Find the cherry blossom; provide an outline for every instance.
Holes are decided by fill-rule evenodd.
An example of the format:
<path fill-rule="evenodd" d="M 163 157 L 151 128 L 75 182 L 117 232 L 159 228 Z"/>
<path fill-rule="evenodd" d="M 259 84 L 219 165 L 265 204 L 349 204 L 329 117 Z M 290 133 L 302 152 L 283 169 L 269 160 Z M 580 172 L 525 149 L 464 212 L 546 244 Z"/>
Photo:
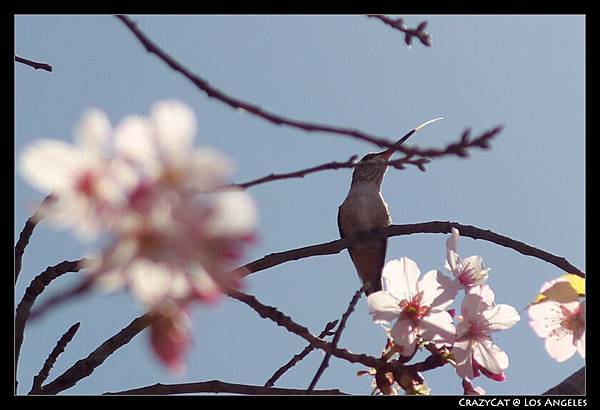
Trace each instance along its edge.
<path fill-rule="evenodd" d="M 579 302 L 579 294 L 562 278 L 543 284 L 540 293 L 549 297 L 541 302 L 531 305 L 528 310 L 531 321 L 530 325 L 539 337 L 545 338 L 545 348 L 549 355 L 558 362 L 562 362 L 572 357 L 577 352 L 585 359 L 585 300 Z"/>
<path fill-rule="evenodd" d="M 442 304 L 433 304 L 434 300 L 443 292 L 439 282 L 440 272 L 433 270 L 428 272 L 419 280 L 421 273 L 416 263 L 407 257 L 388 262 L 385 266 L 382 275 L 383 290 L 372 294 L 368 298 L 369 310 L 375 322 L 386 325 L 396 322 L 389 331 L 396 345 L 403 348 L 403 356 L 409 356 L 414 353 L 419 337 L 425 340 L 430 340 L 439 345 L 453 343 L 455 331 L 450 314 L 444 310 L 453 300 L 446 301 Z"/>
<path fill-rule="evenodd" d="M 458 251 L 459 230 L 452 227 L 452 232 L 447 241 L 447 253 L 445 267 L 453 273 L 460 284 L 466 290 L 478 285 L 482 285 L 486 282 L 490 268 L 484 269 L 483 260 L 480 256 L 471 256 L 461 260 Z"/>
<path fill-rule="evenodd" d="M 509 366 L 508 355 L 493 343 L 490 333 L 510 328 L 520 320 L 520 316 L 514 307 L 504 304 L 494 304 L 494 294 L 488 285 L 481 285 L 470 289 L 463 300 L 460 321 L 456 328 L 456 340 L 452 349 L 456 364 L 456 371 L 460 377 L 472 379 L 482 373 L 491 378 L 498 381 L 505 380 L 504 372 Z"/>

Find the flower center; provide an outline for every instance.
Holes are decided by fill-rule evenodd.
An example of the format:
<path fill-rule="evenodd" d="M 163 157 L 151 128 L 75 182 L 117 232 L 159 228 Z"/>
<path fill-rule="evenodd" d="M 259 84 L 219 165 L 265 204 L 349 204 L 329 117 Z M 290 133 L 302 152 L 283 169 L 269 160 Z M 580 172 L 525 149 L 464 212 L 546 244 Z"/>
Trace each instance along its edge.
<path fill-rule="evenodd" d="M 421 319 L 429 313 L 430 307 L 428 306 L 422 305 L 422 298 L 423 294 L 424 293 L 420 292 L 410 300 L 405 299 L 400 302 L 399 306 L 402 310 L 402 315 L 406 318 L 410 320 L 414 323 L 418 323 Z"/>
<path fill-rule="evenodd" d="M 584 325 L 583 324 L 579 316 L 579 309 L 574 312 L 569 311 L 566 307 L 562 306 L 561 307 L 563 318 L 561 322 L 561 327 L 568 331 L 572 333 L 577 329 Z"/>
<path fill-rule="evenodd" d="M 94 197 L 96 190 L 96 180 L 94 175 L 91 171 L 87 171 L 78 177 L 75 187 L 75 190 L 81 194 L 87 197 Z"/>

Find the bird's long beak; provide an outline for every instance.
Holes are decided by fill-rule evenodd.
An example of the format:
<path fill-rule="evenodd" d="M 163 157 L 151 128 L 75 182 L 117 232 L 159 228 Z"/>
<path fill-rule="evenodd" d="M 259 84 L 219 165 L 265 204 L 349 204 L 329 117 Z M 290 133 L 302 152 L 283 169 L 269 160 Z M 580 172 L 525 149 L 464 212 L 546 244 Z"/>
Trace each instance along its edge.
<path fill-rule="evenodd" d="M 390 148 L 377 154 L 379 156 L 387 161 L 388 161 L 393 154 L 398 146 L 402 145 L 408 138 L 421 129 L 425 126 L 443 119 L 443 117 L 439 117 L 427 121 L 419 125 L 405 135 L 400 139 Z"/>

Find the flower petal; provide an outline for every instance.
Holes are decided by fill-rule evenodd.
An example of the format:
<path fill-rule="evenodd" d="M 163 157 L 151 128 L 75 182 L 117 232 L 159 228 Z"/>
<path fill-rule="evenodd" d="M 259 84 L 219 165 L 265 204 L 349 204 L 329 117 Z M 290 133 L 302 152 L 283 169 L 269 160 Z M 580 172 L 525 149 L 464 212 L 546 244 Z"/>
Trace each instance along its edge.
<path fill-rule="evenodd" d="M 390 332 L 395 344 L 402 347 L 403 349 L 401 354 L 404 356 L 408 356 L 412 355 L 416 347 L 416 343 L 417 335 L 418 328 L 413 326 L 410 320 L 399 320 L 392 328 Z"/>
<path fill-rule="evenodd" d="M 438 312 L 433 312 L 421 319 L 420 326 L 423 330 L 422 337 L 426 340 L 431 340 L 439 344 L 452 344 L 456 336 L 456 330 L 451 315 L 445 311 Z"/>
<path fill-rule="evenodd" d="M 378 291 L 369 295 L 368 300 L 368 309 L 372 316 L 375 323 L 384 323 L 388 324 L 399 318 L 401 311 L 398 300 L 387 291 Z"/>
<path fill-rule="evenodd" d="M 20 158 L 19 168 L 24 178 L 32 185 L 38 189 L 45 192 L 70 190 L 76 183 L 76 179 L 78 174 L 85 166 L 82 160 L 83 156 L 82 151 L 73 145 L 61 141 L 41 139 L 26 147 Z"/>
<path fill-rule="evenodd" d="M 417 294 L 417 282 L 421 273 L 416 263 L 408 257 L 403 257 L 398 260 L 393 260 L 387 263 L 384 267 L 382 275 L 382 278 L 384 289 L 393 294 L 398 300 L 411 299 Z"/>
<path fill-rule="evenodd" d="M 458 375 L 462 378 L 468 377 L 469 378 L 473 378 L 475 377 L 473 369 L 473 360 L 472 362 L 473 351 L 477 343 L 477 342 L 471 340 L 471 339 L 468 339 L 455 342 L 452 350 L 453 354 L 456 364 L 456 370 Z"/>
<path fill-rule="evenodd" d="M 187 157 L 193 145 L 193 139 L 195 135 L 197 126 L 194 112 L 189 106 L 181 102 L 174 100 L 167 100 L 154 105 L 151 112 L 152 121 L 155 128 L 158 141 L 161 153 L 169 163 L 176 164 L 183 158 Z"/>
<path fill-rule="evenodd" d="M 480 340 L 474 350 L 473 357 L 481 366 L 493 373 L 500 374 L 508 368 L 509 364 L 508 355 L 497 346 L 492 343 L 491 340 Z"/>
<path fill-rule="evenodd" d="M 575 346 L 572 333 L 564 331 L 562 332 L 557 332 L 557 334 L 548 336 L 545 341 L 545 348 L 549 355 L 558 362 L 563 362 L 572 357 L 577 350 L 577 347 Z"/>
<path fill-rule="evenodd" d="M 111 130 L 111 125 L 109 120 L 105 113 L 100 110 L 95 108 L 91 108 L 86 111 L 77 125 L 74 131 L 79 146 L 90 154 L 103 155 L 107 155 L 109 137 Z"/>
<path fill-rule="evenodd" d="M 489 330 L 494 331 L 506 329 L 510 328 L 516 324 L 520 320 L 520 316 L 516 309 L 510 305 L 504 304 L 500 304 L 494 306 L 482 313 L 489 323 Z"/>

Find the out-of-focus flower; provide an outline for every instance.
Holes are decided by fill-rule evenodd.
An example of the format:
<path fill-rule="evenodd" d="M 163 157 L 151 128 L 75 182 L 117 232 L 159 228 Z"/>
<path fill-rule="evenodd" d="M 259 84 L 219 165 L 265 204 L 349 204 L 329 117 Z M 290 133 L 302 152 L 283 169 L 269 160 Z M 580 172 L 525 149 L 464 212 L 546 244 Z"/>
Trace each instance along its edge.
<path fill-rule="evenodd" d="M 447 241 L 447 253 L 445 265 L 446 269 L 452 271 L 459 283 L 466 291 L 475 286 L 482 285 L 486 282 L 490 268 L 484 268 L 483 263 L 483 259 L 479 256 L 471 256 L 461 260 L 458 251 L 459 230 L 452 227 L 452 232 Z"/>
<path fill-rule="evenodd" d="M 87 240 L 96 238 L 101 230 L 109 228 L 114 220 L 116 213 L 126 200 L 126 192 L 135 182 L 135 177 L 129 168 L 119 161 L 110 159 L 110 145 L 111 125 L 105 114 L 94 108 L 85 113 L 81 121 L 75 130 L 76 144 L 67 143 L 62 141 L 45 139 L 38 140 L 27 147 L 20 158 L 19 167 L 22 175 L 32 185 L 43 192 L 53 192 L 53 201 L 46 202 L 39 211 L 49 222 L 60 228 L 73 228 L 80 238 Z"/>
<path fill-rule="evenodd" d="M 484 395 L 487 393 L 486 392 L 482 387 L 478 386 L 474 386 L 469 378 L 464 378 L 462 382 L 463 389 L 464 391 L 464 395 L 473 396 L 480 395 Z"/>
<path fill-rule="evenodd" d="M 191 323 L 186 311 L 176 304 L 171 303 L 167 303 L 156 309 L 152 314 L 156 316 L 150 327 L 150 340 L 153 351 L 162 363 L 171 371 L 177 373 L 181 373 L 185 371 L 185 365 L 183 359 L 187 350 L 191 343 Z"/>
<path fill-rule="evenodd" d="M 433 270 L 425 274 L 422 279 L 418 280 L 421 273 L 416 263 L 407 257 L 391 261 L 385 265 L 382 275 L 383 290 L 372 294 L 368 298 L 369 309 L 375 323 L 388 324 L 395 323 L 389 332 L 396 345 L 402 348 L 402 356 L 409 356 L 414 353 L 419 337 L 425 340 L 434 341 L 437 345 L 450 344 L 454 341 L 455 330 L 450 314 L 444 310 L 453 300 L 447 301 L 443 304 L 434 304 L 434 300 L 443 292 L 437 277 L 443 276 L 440 272 Z"/>
<path fill-rule="evenodd" d="M 504 372 L 509 366 L 508 355 L 493 343 L 490 333 L 510 328 L 520 320 L 520 316 L 514 307 L 504 304 L 494 305 L 494 292 L 486 285 L 471 288 L 464 298 L 462 305 L 462 314 L 459 318 L 460 322 L 456 328 L 457 332 L 456 339 L 452 350 L 456 365 L 456 371 L 461 378 L 467 378 L 471 379 L 479 375 L 480 371 L 494 380 L 500 381 L 504 379 Z"/>
<path fill-rule="evenodd" d="M 76 131 L 77 145 L 47 140 L 40 141 L 25 150 L 20 166 L 24 176 L 36 187 L 53 192 L 53 199 L 44 210 L 48 218 L 74 228 L 77 232 L 90 234 L 107 233 L 106 246 L 98 255 L 98 261 L 87 271 L 99 287 L 112 290 L 127 288 L 145 308 L 154 309 L 167 302 L 184 304 L 193 299 L 216 300 L 223 290 L 240 287 L 241 272 L 233 270 L 253 237 L 257 220 L 257 212 L 252 198 L 244 191 L 223 188 L 232 172 L 232 163 L 215 150 L 195 148 L 196 119 L 191 108 L 181 102 L 170 100 L 155 104 L 149 117 L 128 116 L 112 130 L 106 115 L 97 110 L 88 111 Z"/>
<path fill-rule="evenodd" d="M 578 293 L 568 282 L 564 277 L 544 284 L 539 292 L 546 297 L 541 302 L 531 305 L 528 310 L 531 326 L 537 335 L 545 339 L 545 348 L 549 355 L 558 362 L 562 362 L 573 356 L 576 351 L 585 359 L 585 300 L 580 302 Z"/>

